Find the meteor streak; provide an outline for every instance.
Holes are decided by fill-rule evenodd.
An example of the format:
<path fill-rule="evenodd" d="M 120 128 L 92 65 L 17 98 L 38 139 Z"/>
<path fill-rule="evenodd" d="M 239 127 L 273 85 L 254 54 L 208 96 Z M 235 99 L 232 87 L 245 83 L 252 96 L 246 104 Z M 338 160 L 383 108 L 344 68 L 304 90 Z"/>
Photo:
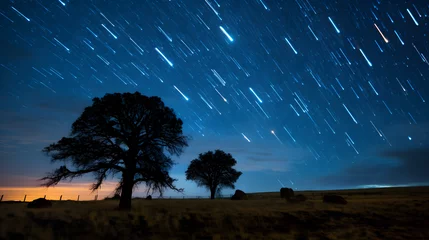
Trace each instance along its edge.
<path fill-rule="evenodd" d="M 249 89 L 254 95 L 258 100 L 261 104 L 263 102 L 259 97 L 254 91 L 253 89 L 249 87 Z"/>
<path fill-rule="evenodd" d="M 295 49 L 287 38 L 285 38 L 286 41 L 294 52 L 295 54 L 299 54 L 298 53 Z"/>
<path fill-rule="evenodd" d="M 365 54 L 362 49 L 359 49 L 361 53 L 364 57 L 370 67 L 372 67 L 372 64 L 369 60 Z"/>
<path fill-rule="evenodd" d="M 29 23 L 30 21 L 31 20 L 15 8 L 12 6 L 11 8 L 21 16 L 27 20 Z"/>
<path fill-rule="evenodd" d="M 118 38 L 114 33 L 113 35 L 113 31 L 112 33 L 104 24 L 101 24 L 103 27 L 104 28 L 116 39 Z"/>
<path fill-rule="evenodd" d="M 155 48 L 155 49 L 163 58 L 171 67 L 173 67 L 173 63 L 161 52 L 158 48 Z"/>
<path fill-rule="evenodd" d="M 174 84 L 173 86 L 182 96 L 186 101 L 189 101 L 189 98 L 182 93 Z"/>
<path fill-rule="evenodd" d="M 390 42 L 389 41 L 383 34 L 377 25 L 374 23 L 374 25 L 384 40 L 385 42 L 386 43 Z"/>
<path fill-rule="evenodd" d="M 226 35 L 230 42 L 233 42 L 234 40 L 225 29 L 221 26 L 219 27 L 222 32 Z"/>
<path fill-rule="evenodd" d="M 245 134 L 241 133 L 244 138 L 249 142 L 252 142 L 250 140 Z"/>
<path fill-rule="evenodd" d="M 416 26 L 419 26 L 418 22 L 416 20 L 408 8 L 407 11 L 413 20 Z"/>
<path fill-rule="evenodd" d="M 340 33 L 340 31 L 337 27 L 336 25 L 331 18 L 332 17 L 328 17 L 329 20 L 335 29 L 337 33 Z"/>
<path fill-rule="evenodd" d="M 342 104 L 343 106 L 346 110 L 355 123 L 358 124 L 357 120 L 356 120 L 352 114 L 346 106 L 345 104 Z"/>

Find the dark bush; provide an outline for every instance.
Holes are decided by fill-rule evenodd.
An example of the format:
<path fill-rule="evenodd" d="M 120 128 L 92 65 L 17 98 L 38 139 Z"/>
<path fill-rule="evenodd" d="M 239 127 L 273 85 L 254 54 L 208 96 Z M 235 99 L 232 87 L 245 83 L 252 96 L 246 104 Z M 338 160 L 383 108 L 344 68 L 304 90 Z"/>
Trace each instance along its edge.
<path fill-rule="evenodd" d="M 27 207 L 30 208 L 48 208 L 52 207 L 52 202 L 43 198 L 38 198 L 40 199 L 33 200 L 32 202 L 28 203 Z"/>
<path fill-rule="evenodd" d="M 342 204 L 344 205 L 348 203 L 347 202 L 343 197 L 336 195 L 324 195 L 323 198 L 323 202 L 327 203 Z"/>

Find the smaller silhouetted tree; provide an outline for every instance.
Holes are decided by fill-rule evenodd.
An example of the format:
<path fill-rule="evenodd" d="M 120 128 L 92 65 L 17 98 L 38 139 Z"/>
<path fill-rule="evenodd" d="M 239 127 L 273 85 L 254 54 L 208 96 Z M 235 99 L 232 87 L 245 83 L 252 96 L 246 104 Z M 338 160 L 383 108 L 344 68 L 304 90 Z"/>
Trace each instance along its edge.
<path fill-rule="evenodd" d="M 220 150 L 210 151 L 203 154 L 199 154 L 197 159 L 192 160 L 186 171 L 186 180 L 191 180 L 196 182 L 198 186 L 206 187 L 210 190 L 211 196 L 211 200 L 215 198 L 216 191 L 225 188 L 235 188 L 234 184 L 238 179 L 242 173 L 232 167 L 237 163 L 231 154 L 225 152 Z"/>

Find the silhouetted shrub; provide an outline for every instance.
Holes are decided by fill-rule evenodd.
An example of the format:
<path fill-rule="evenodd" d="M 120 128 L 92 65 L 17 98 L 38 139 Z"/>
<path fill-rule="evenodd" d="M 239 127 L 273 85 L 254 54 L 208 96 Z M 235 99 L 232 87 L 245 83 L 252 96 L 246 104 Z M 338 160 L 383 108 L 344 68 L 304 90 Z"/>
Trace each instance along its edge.
<path fill-rule="evenodd" d="M 237 189 L 234 194 L 231 198 L 231 200 L 247 200 L 248 198 L 246 194 L 247 193 L 245 193 L 242 191 Z"/>
<path fill-rule="evenodd" d="M 328 203 L 341 204 L 345 204 L 343 205 L 347 204 L 347 202 L 343 197 L 336 195 L 324 195 L 323 198 L 323 202 Z"/>
<path fill-rule="evenodd" d="M 281 188 L 280 191 L 281 198 L 286 198 L 286 199 L 290 198 L 294 196 L 294 192 L 292 188 Z"/>
<path fill-rule="evenodd" d="M 52 207 L 52 202 L 43 198 L 38 198 L 40 199 L 33 200 L 32 202 L 28 203 L 27 207 L 30 208 L 48 208 Z"/>

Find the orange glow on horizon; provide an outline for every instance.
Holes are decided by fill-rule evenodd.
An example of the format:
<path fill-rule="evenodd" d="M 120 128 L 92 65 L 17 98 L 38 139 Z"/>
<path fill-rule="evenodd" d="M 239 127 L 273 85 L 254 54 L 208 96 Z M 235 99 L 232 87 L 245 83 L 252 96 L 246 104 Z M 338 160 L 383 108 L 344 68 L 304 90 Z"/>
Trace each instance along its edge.
<path fill-rule="evenodd" d="M 101 200 L 108 196 L 113 196 L 117 183 L 112 181 L 107 181 L 103 183 L 100 189 L 95 191 L 92 194 L 90 189 L 92 182 L 66 183 L 61 183 L 54 187 L 30 187 L 26 186 L 20 187 L 0 187 L 0 195 L 4 195 L 2 201 L 23 201 L 26 194 L 26 202 L 31 201 L 38 198 L 43 198 L 46 194 L 46 199 L 53 200 L 59 200 L 62 194 L 62 200 L 77 200 L 79 194 L 79 200 L 93 200 L 98 193 L 98 200 Z M 133 195 L 145 195 L 145 189 L 142 185 Z"/>

